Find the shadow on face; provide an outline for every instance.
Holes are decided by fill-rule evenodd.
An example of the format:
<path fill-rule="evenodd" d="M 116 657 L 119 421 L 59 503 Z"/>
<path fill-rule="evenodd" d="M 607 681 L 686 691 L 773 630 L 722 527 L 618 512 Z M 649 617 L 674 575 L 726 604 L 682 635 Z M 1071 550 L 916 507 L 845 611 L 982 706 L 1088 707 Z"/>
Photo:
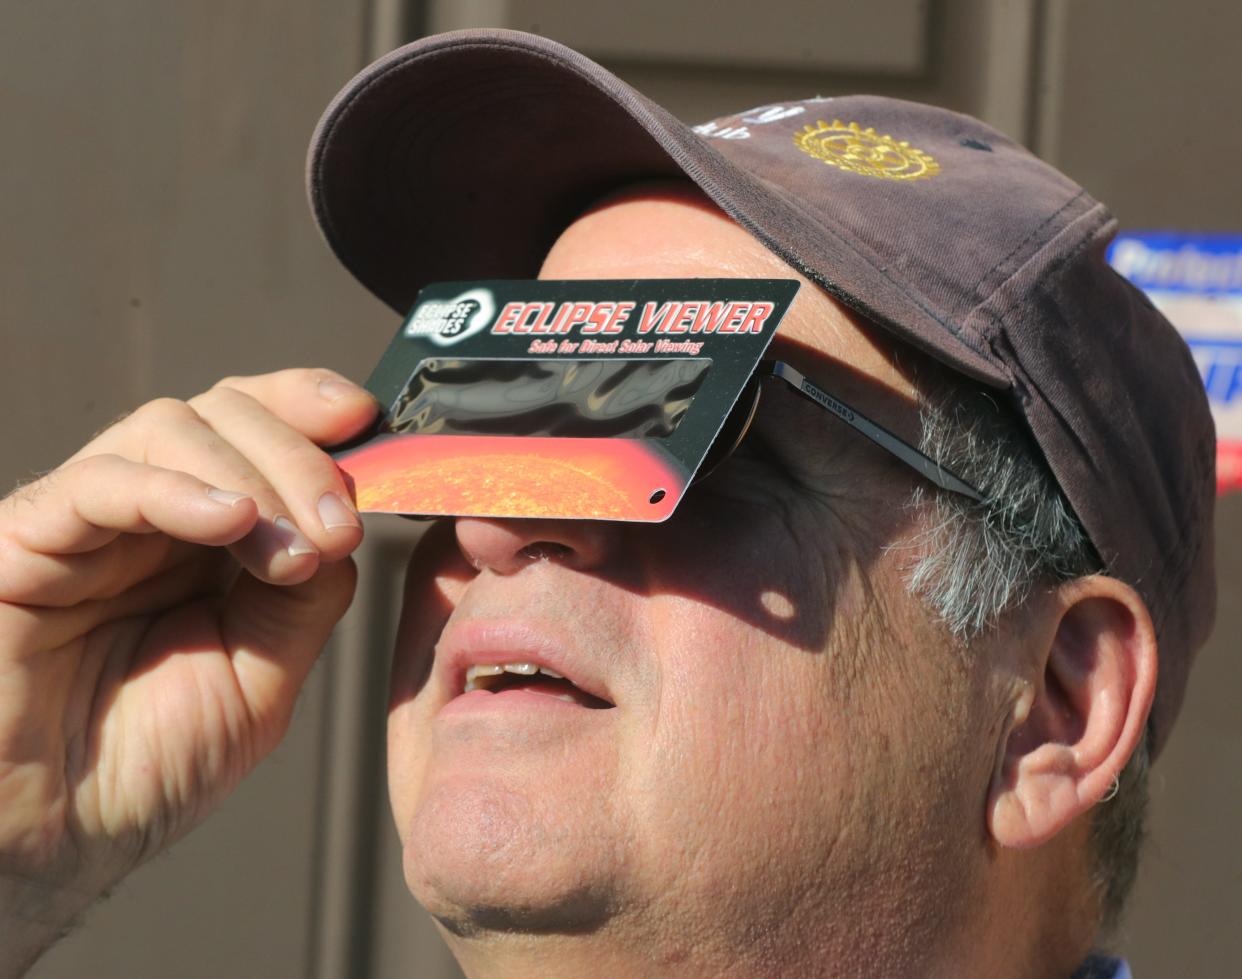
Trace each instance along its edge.
<path fill-rule="evenodd" d="M 823 868 L 825 894 L 857 888 L 866 875 L 901 873 L 907 862 L 896 812 L 913 799 L 902 819 L 931 820 L 946 786 L 927 791 L 929 756 L 939 740 L 916 727 L 942 722 L 935 708 L 942 666 L 928 652 L 933 630 L 901 580 L 902 555 L 889 546 L 907 534 L 915 518 L 905 506 L 915 477 L 819 407 L 774 383 L 765 390 L 752 432 L 730 459 L 692 489 L 664 524 L 462 518 L 433 525 L 411 558 L 393 681 L 389 734 L 390 783 L 411 889 L 456 934 L 533 930 L 582 935 L 626 919 L 745 913 L 757 928 L 783 908 L 810 866 Z M 792 277 L 794 273 L 701 199 L 666 188 L 641 190 L 599 205 L 568 229 L 547 257 L 544 278 Z M 917 422 L 913 385 L 884 343 L 812 285 L 804 284 L 771 351 L 842 399 L 908 439 Z M 512 633 L 516 624 L 536 631 L 603 687 L 617 709 L 541 715 L 460 710 L 461 686 L 444 664 L 487 630 Z M 875 819 L 892 820 L 893 833 L 876 834 Z"/>
<path fill-rule="evenodd" d="M 905 506 L 914 482 L 907 470 L 828 414 L 769 381 L 764 383 L 757 420 L 745 443 L 713 473 L 696 483 L 671 519 L 659 525 L 532 520 L 462 520 L 468 550 L 472 543 L 499 544 L 499 554 L 469 554 L 457 573 L 469 576 L 492 560 L 513 573 L 526 560 L 554 561 L 639 598 L 671 593 L 707 605 L 810 653 L 823 650 L 834 621 L 837 585 L 852 575 L 865 581 L 888 544 L 908 531 L 914 521 Z M 543 278 L 742 276 L 800 277 L 687 185 L 662 183 L 625 189 L 596 203 L 555 243 L 541 272 Z M 921 355 L 890 342 L 806 280 L 767 355 L 788 361 L 819 384 L 909 441 L 917 441 L 917 404 L 912 376 L 937 369 Z M 445 564 L 462 545 L 442 530 L 430 533 L 410 563 L 414 576 Z M 411 695 L 414 677 L 407 677 L 403 689 Z M 422 614 L 442 619 L 433 607 Z"/>

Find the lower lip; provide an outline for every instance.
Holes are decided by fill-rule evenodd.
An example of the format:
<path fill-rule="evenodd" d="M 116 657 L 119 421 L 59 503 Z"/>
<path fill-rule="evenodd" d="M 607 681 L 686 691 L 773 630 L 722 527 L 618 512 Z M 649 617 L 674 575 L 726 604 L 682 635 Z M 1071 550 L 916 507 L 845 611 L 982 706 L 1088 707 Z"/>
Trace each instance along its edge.
<path fill-rule="evenodd" d="M 505 711 L 538 712 L 542 714 L 571 712 L 582 715 L 606 713 L 606 711 L 594 710 L 564 699 L 554 693 L 540 690 L 536 686 L 504 690 L 496 693 L 482 690 L 475 690 L 456 697 L 438 711 L 441 717 L 473 714 L 485 712 Z"/>

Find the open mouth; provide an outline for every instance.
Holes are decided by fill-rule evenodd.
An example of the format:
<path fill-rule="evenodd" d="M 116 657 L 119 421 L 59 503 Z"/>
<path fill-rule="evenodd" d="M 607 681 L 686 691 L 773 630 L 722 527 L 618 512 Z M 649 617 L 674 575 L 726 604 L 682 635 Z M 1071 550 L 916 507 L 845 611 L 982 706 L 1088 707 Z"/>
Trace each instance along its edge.
<path fill-rule="evenodd" d="M 549 668 L 526 662 L 471 665 L 466 672 L 463 694 L 480 691 L 497 696 L 513 690 L 548 696 L 591 709 L 605 709 L 615 707 L 613 703 L 582 690 L 567 678 Z"/>

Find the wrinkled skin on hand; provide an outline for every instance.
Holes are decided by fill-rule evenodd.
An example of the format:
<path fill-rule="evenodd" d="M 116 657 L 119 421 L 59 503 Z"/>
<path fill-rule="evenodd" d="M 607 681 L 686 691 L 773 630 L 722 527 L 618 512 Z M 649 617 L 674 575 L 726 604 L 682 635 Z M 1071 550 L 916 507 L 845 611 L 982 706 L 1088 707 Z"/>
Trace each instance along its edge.
<path fill-rule="evenodd" d="M 167 399 L 147 404 L 95 438 L 62 466 L 0 501 L 0 949 L 0 975 L 23 969 L 73 916 L 126 873 L 198 824 L 282 738 L 304 678 L 354 592 L 355 572 L 350 555 L 363 533 L 340 473 L 319 446 L 353 436 L 372 421 L 376 408 L 368 393 L 328 371 L 290 370 L 259 377 L 227 379 L 188 403 Z"/>

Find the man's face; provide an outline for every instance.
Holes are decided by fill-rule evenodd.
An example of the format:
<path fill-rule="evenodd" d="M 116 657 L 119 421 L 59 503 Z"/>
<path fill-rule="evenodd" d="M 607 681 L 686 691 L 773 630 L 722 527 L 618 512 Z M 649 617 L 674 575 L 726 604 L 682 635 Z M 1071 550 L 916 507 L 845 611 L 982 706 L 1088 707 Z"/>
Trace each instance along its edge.
<path fill-rule="evenodd" d="M 946 878 L 968 887 L 991 764 L 982 680 L 907 592 L 901 575 L 914 553 L 893 545 L 913 532 L 915 515 L 906 507 L 914 477 L 814 405 L 775 384 L 766 389 L 752 435 L 730 460 L 692 490 L 666 525 L 462 519 L 433 527 L 412 558 L 395 668 L 389 739 L 390 788 L 410 889 L 453 931 L 597 932 L 653 939 L 664 956 L 709 939 L 726 919 L 759 951 L 801 917 L 854 915 L 937 924 Z M 544 278 L 795 277 L 793 272 L 723 215 L 685 193 L 646 191 L 623 197 L 572 224 L 552 249 L 541 274 Z M 819 289 L 805 283 L 771 351 L 864 412 L 909 438 L 917 417 L 912 386 L 875 341 Z M 467 664 L 531 661 L 547 664 L 612 706 L 590 707 L 533 690 L 460 695 Z"/>

